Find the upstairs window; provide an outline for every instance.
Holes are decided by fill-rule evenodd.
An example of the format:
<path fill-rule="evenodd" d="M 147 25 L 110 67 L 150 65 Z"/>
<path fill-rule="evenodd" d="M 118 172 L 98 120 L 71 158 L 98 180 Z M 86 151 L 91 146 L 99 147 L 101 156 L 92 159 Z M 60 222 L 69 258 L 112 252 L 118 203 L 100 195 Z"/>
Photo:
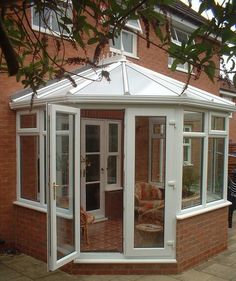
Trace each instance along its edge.
<path fill-rule="evenodd" d="M 181 46 L 183 44 L 181 43 L 186 43 L 188 41 L 189 37 L 188 33 L 185 32 L 174 27 L 172 27 L 171 30 L 171 41 L 177 45 Z M 178 64 L 176 69 L 180 71 L 188 72 L 188 64 L 187 62 L 183 64 Z M 168 67 L 171 67 L 172 63 L 173 65 L 174 58 L 169 56 L 168 61 Z"/>
<path fill-rule="evenodd" d="M 66 28 L 60 25 L 64 23 L 60 19 L 65 16 L 72 19 L 72 5 L 66 1 L 58 1 L 57 5 L 58 9 L 57 11 L 54 10 L 47 7 L 43 10 L 38 12 L 35 7 L 34 5 L 32 8 L 32 26 L 35 30 L 47 33 L 59 35 L 63 35 L 68 36 L 69 33 L 71 28 L 71 25 L 67 25 Z"/>
<path fill-rule="evenodd" d="M 122 30 L 119 36 L 115 38 L 113 43 L 111 39 L 110 42 L 110 51 L 116 53 L 120 53 L 123 51 L 124 54 L 131 57 L 137 57 L 137 35 L 127 30 Z M 126 25 L 129 28 L 135 31 L 142 32 L 140 24 L 138 20 L 129 20 Z"/>

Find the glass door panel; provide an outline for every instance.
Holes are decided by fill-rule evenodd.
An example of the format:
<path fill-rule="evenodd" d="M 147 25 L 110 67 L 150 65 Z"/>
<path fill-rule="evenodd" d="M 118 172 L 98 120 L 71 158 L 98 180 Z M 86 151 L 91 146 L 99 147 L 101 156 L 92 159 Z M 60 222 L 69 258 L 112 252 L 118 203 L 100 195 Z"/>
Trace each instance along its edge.
<path fill-rule="evenodd" d="M 169 109 L 161 108 L 131 108 L 126 110 L 125 129 L 125 186 L 127 194 L 125 198 L 125 210 L 126 214 L 125 227 L 126 231 L 125 248 L 126 255 L 132 257 L 162 257 L 175 258 L 175 239 L 176 235 L 175 220 L 177 204 L 176 203 L 176 180 L 179 176 L 176 172 L 176 165 L 181 165 L 180 159 L 175 157 L 175 151 L 180 147 L 172 140 L 176 138 L 178 133 L 175 126 L 177 113 Z"/>
<path fill-rule="evenodd" d="M 50 178 L 49 201 L 48 205 L 49 261 L 49 269 L 54 270 L 77 257 L 79 252 L 79 209 L 78 186 L 79 182 L 78 169 L 79 165 L 78 148 L 75 144 L 78 145 L 79 139 L 78 140 L 79 124 L 79 111 L 80 110 L 68 107 L 53 105 L 49 105 L 48 109 L 50 121 L 50 141 L 49 145 L 50 153 L 50 172 L 49 174 Z"/>
<path fill-rule="evenodd" d="M 135 118 L 136 133 L 135 150 L 135 203 L 134 210 L 135 214 L 134 227 L 134 248 L 164 248 L 164 235 L 165 223 L 164 219 L 165 205 L 165 184 L 164 180 L 165 176 L 165 148 L 166 144 L 165 139 L 165 131 L 166 121 L 165 117 L 152 117 L 143 116 Z"/>
<path fill-rule="evenodd" d="M 81 202 L 82 206 L 85 211 L 89 211 L 96 219 L 100 219 L 105 217 L 104 203 L 104 190 L 102 184 L 102 177 L 105 169 L 102 165 L 102 160 L 101 158 L 102 154 L 101 150 L 102 144 L 101 138 L 102 134 L 102 126 L 100 122 L 95 120 L 82 121 L 82 134 L 83 136 L 81 154 L 81 168 L 82 174 L 81 183 Z"/>

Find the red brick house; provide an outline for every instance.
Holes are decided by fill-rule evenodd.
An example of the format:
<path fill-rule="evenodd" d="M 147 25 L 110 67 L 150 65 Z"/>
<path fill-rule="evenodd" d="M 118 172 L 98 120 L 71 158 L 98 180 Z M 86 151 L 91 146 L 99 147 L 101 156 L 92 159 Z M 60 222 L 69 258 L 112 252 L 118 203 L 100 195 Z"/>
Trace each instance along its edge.
<path fill-rule="evenodd" d="M 107 53 L 121 53 L 120 46 L 124 45 L 122 53 L 101 59 L 96 70 L 86 67 L 79 69 L 74 76 L 77 86 L 73 87 L 68 80 L 52 81 L 38 91 L 33 110 L 29 111 L 32 93 L 30 89 L 24 90 L 11 78 L 1 76 L 0 145 L 1 164 L 0 193 L 0 238 L 6 241 L 6 245 L 49 262 L 49 268 L 53 270 L 64 265 L 66 271 L 77 274 L 151 274 L 180 272 L 226 249 L 227 245 L 227 215 L 228 211 L 227 182 L 229 115 L 235 108 L 234 103 L 220 97 L 220 84 L 211 83 L 204 74 L 197 80 L 192 79 L 186 91 L 182 93 L 186 80 L 186 65 L 179 65 L 176 72 L 170 71 L 171 58 L 164 52 L 153 47 L 147 49 L 144 40 L 124 29 L 115 43 L 108 48 Z M 202 18 L 179 2 L 168 10 L 173 22 L 172 40 L 180 44 L 196 26 L 202 23 Z M 110 82 L 100 76 L 103 70 L 110 72 Z M 130 27 L 142 31 L 139 22 L 129 22 Z M 32 13 L 32 26 L 37 30 L 37 21 Z M 83 220 L 94 218 L 87 226 Z"/>

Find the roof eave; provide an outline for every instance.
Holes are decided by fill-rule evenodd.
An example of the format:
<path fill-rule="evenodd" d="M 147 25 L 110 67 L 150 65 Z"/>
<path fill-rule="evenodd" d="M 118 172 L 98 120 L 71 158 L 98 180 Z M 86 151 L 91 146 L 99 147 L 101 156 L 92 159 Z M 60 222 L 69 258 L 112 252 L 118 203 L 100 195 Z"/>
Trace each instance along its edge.
<path fill-rule="evenodd" d="M 214 103 L 211 101 L 207 101 L 195 100 L 190 98 L 182 97 L 175 97 L 157 96 L 159 97 L 151 96 L 134 96 L 128 95 L 124 96 L 104 95 L 98 95 L 94 95 L 72 96 L 68 95 L 59 99 L 45 99 L 39 100 L 35 99 L 33 105 L 34 107 L 44 106 L 48 103 L 74 103 L 85 104 L 114 105 L 149 105 L 169 105 L 188 106 L 202 108 L 207 109 L 218 110 L 226 112 L 231 112 L 236 111 L 236 106 L 228 104 Z M 20 102 L 16 104 L 10 102 L 10 108 L 15 110 L 19 109 L 28 108 L 31 106 L 30 102 Z"/>

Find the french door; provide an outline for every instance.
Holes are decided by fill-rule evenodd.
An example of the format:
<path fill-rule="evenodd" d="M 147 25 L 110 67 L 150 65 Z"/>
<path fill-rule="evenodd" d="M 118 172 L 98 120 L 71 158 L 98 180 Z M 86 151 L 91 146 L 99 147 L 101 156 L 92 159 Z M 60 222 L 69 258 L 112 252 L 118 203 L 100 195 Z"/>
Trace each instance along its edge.
<path fill-rule="evenodd" d="M 84 209 L 92 213 L 96 219 L 101 219 L 105 218 L 105 191 L 113 190 L 121 186 L 121 122 L 116 120 L 108 120 L 82 119 L 81 122 L 81 194 L 81 204 Z"/>
<path fill-rule="evenodd" d="M 48 145 L 49 169 L 48 209 L 48 263 L 49 270 L 54 270 L 63 265 L 75 259 L 79 254 L 79 245 L 80 237 L 79 220 L 80 216 L 79 197 L 80 168 L 80 144 L 80 113 L 79 109 L 64 106 L 54 105 L 48 105 Z"/>
<path fill-rule="evenodd" d="M 105 170 L 103 158 L 104 157 L 103 140 L 103 129 L 102 122 L 97 120 L 85 120 L 87 119 L 81 121 L 81 137 L 82 135 L 81 144 L 81 204 L 83 208 L 87 211 L 91 212 L 95 217 L 100 219 L 105 217 L 104 197 L 104 174 Z"/>

